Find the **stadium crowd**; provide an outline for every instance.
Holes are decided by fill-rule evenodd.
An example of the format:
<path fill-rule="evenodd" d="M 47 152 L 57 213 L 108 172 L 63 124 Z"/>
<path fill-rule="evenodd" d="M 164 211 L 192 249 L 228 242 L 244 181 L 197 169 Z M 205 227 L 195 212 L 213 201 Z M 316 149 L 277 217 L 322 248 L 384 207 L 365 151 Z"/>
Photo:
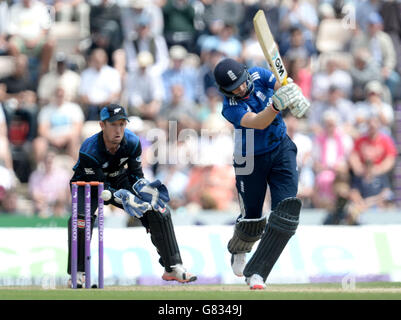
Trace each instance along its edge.
<path fill-rule="evenodd" d="M 288 133 L 298 147 L 299 193 L 305 207 L 326 209 L 329 214 L 325 223 L 357 224 L 359 214 L 372 207 L 388 208 L 395 205 L 394 178 L 397 156 L 396 132 L 397 108 L 401 100 L 401 2 L 374 0 L 286 0 L 280 1 L 222 0 L 0 0 L 0 201 L 2 213 L 48 216 L 67 216 L 70 209 L 69 179 L 82 141 L 99 130 L 99 109 L 110 103 L 118 103 L 126 107 L 130 117 L 128 128 L 136 133 L 142 141 L 144 170 L 146 179 L 160 178 L 169 188 L 172 209 L 213 210 L 237 213 L 238 207 L 232 166 L 233 129 L 221 116 L 222 98 L 216 87 L 212 71 L 217 62 L 224 57 L 234 58 L 250 67 L 256 65 L 268 67 L 253 30 L 252 18 L 259 8 L 264 10 L 290 75 L 312 104 L 307 116 L 298 120 L 289 113 L 285 115 Z"/>

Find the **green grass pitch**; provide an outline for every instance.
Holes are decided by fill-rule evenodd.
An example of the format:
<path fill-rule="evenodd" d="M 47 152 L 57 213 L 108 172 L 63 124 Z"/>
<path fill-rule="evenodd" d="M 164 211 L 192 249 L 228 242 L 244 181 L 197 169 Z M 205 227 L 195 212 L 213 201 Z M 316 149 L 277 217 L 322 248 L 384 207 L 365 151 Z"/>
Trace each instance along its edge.
<path fill-rule="evenodd" d="M 367 283 L 357 283 L 351 288 L 342 288 L 341 284 L 337 283 L 305 284 L 281 285 L 276 284 L 270 285 L 264 290 L 252 291 L 245 285 L 198 285 L 194 284 L 186 285 L 144 286 L 135 286 L 105 287 L 105 289 L 82 289 L 74 290 L 66 288 L 44 289 L 37 287 L 0 287 L 0 300 L 401 300 L 401 283 L 395 282 L 371 282 Z"/>

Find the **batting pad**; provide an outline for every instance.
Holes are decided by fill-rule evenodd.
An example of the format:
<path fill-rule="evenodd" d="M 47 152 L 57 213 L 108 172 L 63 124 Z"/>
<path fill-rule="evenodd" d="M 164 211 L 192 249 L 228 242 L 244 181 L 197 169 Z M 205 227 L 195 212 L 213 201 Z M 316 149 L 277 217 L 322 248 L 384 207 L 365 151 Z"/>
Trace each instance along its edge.
<path fill-rule="evenodd" d="M 299 216 L 302 203 L 298 198 L 293 197 L 282 200 L 277 206 L 275 210 L 271 212 L 266 230 L 263 235 L 256 251 L 247 264 L 244 270 L 244 276 L 249 277 L 254 274 L 259 274 L 265 282 L 272 269 L 291 237 L 295 234 L 299 221 Z"/>
<path fill-rule="evenodd" d="M 230 240 L 228 244 L 228 250 L 231 254 L 246 253 L 250 252 L 255 242 L 260 239 L 264 230 L 266 226 L 266 217 L 263 217 L 259 219 L 243 219 L 236 223 L 233 236 Z"/>
<path fill-rule="evenodd" d="M 171 266 L 178 264 L 182 264 L 182 260 L 180 254 L 171 217 L 170 211 L 167 206 L 163 214 L 155 210 L 146 213 L 146 217 L 148 222 L 151 236 L 151 240 L 158 252 L 160 256 L 160 264 L 165 267 L 168 272 L 172 272 Z"/>

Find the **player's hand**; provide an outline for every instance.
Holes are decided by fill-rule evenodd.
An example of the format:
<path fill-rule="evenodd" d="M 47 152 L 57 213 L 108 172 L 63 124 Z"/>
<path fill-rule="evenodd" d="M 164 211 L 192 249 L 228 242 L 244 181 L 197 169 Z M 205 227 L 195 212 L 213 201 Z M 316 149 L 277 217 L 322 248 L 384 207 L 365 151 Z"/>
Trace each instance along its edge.
<path fill-rule="evenodd" d="M 287 108 L 292 106 L 300 100 L 301 96 L 303 96 L 300 88 L 293 82 L 291 78 L 288 78 L 288 84 L 279 88 L 274 94 L 272 97 L 274 108 L 279 111 L 281 111 Z"/>
<path fill-rule="evenodd" d="M 114 193 L 114 195 L 116 202 L 120 202 L 116 200 L 118 199 L 121 201 L 121 202 L 125 211 L 130 215 L 139 218 L 141 218 L 147 211 L 152 210 L 152 208 L 150 204 L 144 201 L 143 201 L 127 190 L 123 189 L 120 189 Z"/>
<path fill-rule="evenodd" d="M 139 197 L 144 201 L 150 203 L 154 210 L 161 211 L 159 212 L 164 212 L 166 205 L 166 203 L 170 200 L 169 196 L 168 191 L 165 185 L 158 180 L 156 180 L 150 183 L 146 179 L 142 178 L 135 183 L 132 187 L 135 193 Z"/>
<path fill-rule="evenodd" d="M 297 102 L 296 102 L 291 106 L 289 106 L 289 108 L 292 114 L 293 115 L 298 118 L 301 118 L 306 112 L 309 108 L 310 106 L 310 102 L 302 95 Z"/>

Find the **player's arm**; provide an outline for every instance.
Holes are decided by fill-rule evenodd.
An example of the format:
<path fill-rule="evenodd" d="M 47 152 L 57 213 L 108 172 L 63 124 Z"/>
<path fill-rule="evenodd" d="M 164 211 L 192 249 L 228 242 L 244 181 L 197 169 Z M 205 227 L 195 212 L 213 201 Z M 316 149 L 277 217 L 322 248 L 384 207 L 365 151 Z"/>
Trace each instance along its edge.
<path fill-rule="evenodd" d="M 260 129 L 264 129 L 270 125 L 273 121 L 276 116 L 280 111 L 275 109 L 273 105 L 273 104 L 269 105 L 265 109 L 258 113 L 251 112 L 247 112 L 242 118 L 240 124 L 243 127 L 247 128 Z"/>
<path fill-rule="evenodd" d="M 271 97 L 273 102 L 267 105 L 265 109 L 258 113 L 250 112 L 246 113 L 242 118 L 240 123 L 242 127 L 257 129 L 264 129 L 271 124 L 278 113 L 286 108 L 295 104 L 299 101 L 301 93 L 298 88 L 293 82 L 285 86 L 281 86 L 277 80 L 274 85 L 275 94 Z"/>

